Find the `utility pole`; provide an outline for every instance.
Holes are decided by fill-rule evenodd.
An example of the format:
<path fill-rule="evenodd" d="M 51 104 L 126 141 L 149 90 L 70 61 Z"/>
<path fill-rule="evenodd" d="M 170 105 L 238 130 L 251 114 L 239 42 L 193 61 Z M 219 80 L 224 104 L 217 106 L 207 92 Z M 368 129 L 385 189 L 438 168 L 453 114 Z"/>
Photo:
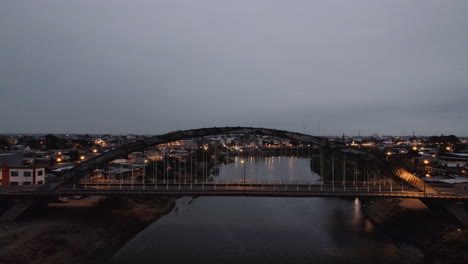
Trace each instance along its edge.
<path fill-rule="evenodd" d="M 332 188 L 333 192 L 335 190 L 334 181 L 334 175 L 335 177 L 334 172 L 334 153 L 332 150 Z"/>
<path fill-rule="evenodd" d="M 346 190 L 346 186 L 345 182 L 346 170 L 345 157 L 346 157 L 344 153 L 343 155 L 343 188 L 345 192 Z"/>

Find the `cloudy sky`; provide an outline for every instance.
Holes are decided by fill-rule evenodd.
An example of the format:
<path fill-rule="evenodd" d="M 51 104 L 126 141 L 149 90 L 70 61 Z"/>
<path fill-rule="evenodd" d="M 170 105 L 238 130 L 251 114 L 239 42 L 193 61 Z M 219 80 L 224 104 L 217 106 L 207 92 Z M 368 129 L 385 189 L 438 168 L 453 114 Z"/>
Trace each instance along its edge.
<path fill-rule="evenodd" d="M 304 1 L 246 0 L 227 1 L 217 0 L 150 0 L 146 1 L 132 0 L 0 0 L 0 132 L 105 133 L 137 133 L 156 134 L 173 130 L 215 126 L 258 126 L 299 131 L 315 135 L 368 134 L 374 133 L 400 135 L 415 133 L 423 135 L 444 134 L 468 135 L 468 1 L 412 0 L 341 0 Z"/>

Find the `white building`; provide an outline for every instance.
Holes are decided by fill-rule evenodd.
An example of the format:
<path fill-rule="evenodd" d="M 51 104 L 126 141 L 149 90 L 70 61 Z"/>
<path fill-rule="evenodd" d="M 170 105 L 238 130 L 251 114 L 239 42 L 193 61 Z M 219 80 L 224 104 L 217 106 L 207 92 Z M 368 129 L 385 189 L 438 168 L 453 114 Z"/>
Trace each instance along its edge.
<path fill-rule="evenodd" d="M 11 167 L 7 165 L 3 165 L 0 170 L 1 178 L 0 185 L 19 186 L 26 185 L 40 185 L 45 183 L 45 168 L 41 167 Z"/>

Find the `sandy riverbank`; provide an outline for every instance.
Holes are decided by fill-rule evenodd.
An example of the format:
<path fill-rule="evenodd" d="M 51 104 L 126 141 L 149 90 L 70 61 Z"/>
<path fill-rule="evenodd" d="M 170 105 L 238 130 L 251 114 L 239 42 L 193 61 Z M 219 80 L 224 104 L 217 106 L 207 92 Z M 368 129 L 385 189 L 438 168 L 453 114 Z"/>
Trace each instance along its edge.
<path fill-rule="evenodd" d="M 426 258 L 434 263 L 468 263 L 468 229 L 459 223 L 451 216 L 443 212 L 437 212 L 426 207 L 422 202 L 417 199 L 371 199 L 363 201 L 363 211 L 371 221 L 385 231 L 391 236 L 408 242 L 420 248 L 424 253 Z"/>
<path fill-rule="evenodd" d="M 70 263 L 104 263 L 108 260 L 132 237 L 161 216 L 169 212 L 174 207 L 174 199 L 165 198 L 143 197 L 121 198 L 114 197 L 91 202 L 96 206 L 45 207 L 30 211 L 24 216 L 13 223 L 0 225 L 0 263 L 5 264 L 13 263 L 18 264 L 28 263 L 35 264 Z"/>

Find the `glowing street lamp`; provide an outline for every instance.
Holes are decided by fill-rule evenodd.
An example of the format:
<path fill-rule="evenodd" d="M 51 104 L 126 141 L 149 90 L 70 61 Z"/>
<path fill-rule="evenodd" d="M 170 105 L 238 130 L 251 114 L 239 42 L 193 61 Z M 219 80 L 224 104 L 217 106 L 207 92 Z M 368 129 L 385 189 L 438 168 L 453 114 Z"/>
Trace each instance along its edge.
<path fill-rule="evenodd" d="M 425 160 L 422 162 L 426 165 L 427 165 L 431 162 L 429 160 Z"/>
<path fill-rule="evenodd" d="M 143 173 L 143 189 L 145 189 L 146 171 L 146 163 L 149 161 L 146 159 L 144 160 Z"/>
<path fill-rule="evenodd" d="M 387 152 L 386 155 L 386 160 L 388 163 L 388 159 L 391 154 L 392 156 L 392 153 L 391 152 Z"/>
<path fill-rule="evenodd" d="M 80 156 L 80 160 L 85 160 L 86 157 L 84 156 Z"/>

